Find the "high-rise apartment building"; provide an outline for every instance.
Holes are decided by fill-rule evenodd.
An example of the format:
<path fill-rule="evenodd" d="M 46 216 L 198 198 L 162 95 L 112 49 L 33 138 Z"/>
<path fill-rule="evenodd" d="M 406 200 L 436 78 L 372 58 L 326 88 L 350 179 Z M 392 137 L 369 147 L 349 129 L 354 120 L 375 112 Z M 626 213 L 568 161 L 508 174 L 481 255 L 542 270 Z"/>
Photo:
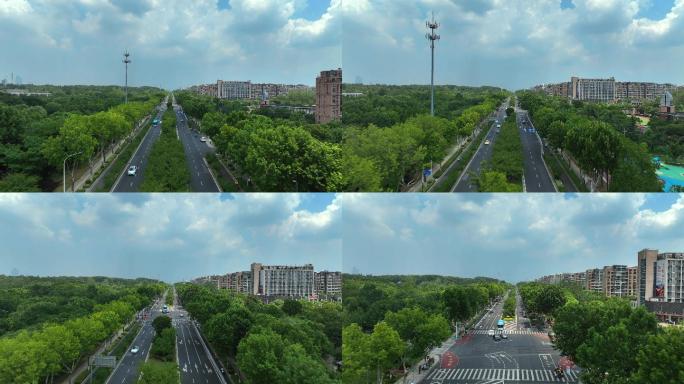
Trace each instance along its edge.
<path fill-rule="evenodd" d="M 608 297 L 620 297 L 627 296 L 628 286 L 628 270 L 626 265 L 613 265 L 603 267 L 602 279 L 603 293 Z"/>
<path fill-rule="evenodd" d="M 627 270 L 628 281 L 627 286 L 627 295 L 633 298 L 637 297 L 638 293 L 638 267 L 634 266 L 635 267 L 628 267 Z"/>
<path fill-rule="evenodd" d="M 586 279 L 586 289 L 594 292 L 601 293 L 603 292 L 603 269 L 587 269 L 585 273 Z"/>
<path fill-rule="evenodd" d="M 342 290 L 342 273 L 333 271 L 322 271 L 315 274 L 315 283 L 316 291 L 319 296 L 323 295 L 334 296 L 338 297 L 341 296 Z"/>
<path fill-rule="evenodd" d="M 217 97 L 221 99 L 249 99 L 251 96 L 251 81 L 229 81 L 217 80 Z"/>
<path fill-rule="evenodd" d="M 658 250 L 644 249 L 638 252 L 638 264 L 637 266 L 638 280 L 637 284 L 638 288 L 638 294 L 637 301 L 639 305 L 643 305 L 647 301 L 651 300 L 653 296 L 655 272 L 655 265 L 658 255 Z"/>
<path fill-rule="evenodd" d="M 658 255 L 655 267 L 655 271 L 654 300 L 668 302 L 673 302 L 680 303 L 684 302 L 684 253 L 662 253 Z"/>
<path fill-rule="evenodd" d="M 258 263 L 251 263 L 252 290 L 251 293 L 255 295 L 273 297 L 309 298 L 314 296 L 315 292 L 314 281 L 314 272 L 313 265 L 309 264 L 301 266 L 271 266 Z"/>
<path fill-rule="evenodd" d="M 315 121 L 318 125 L 341 119 L 342 87 L 342 68 L 336 70 L 322 71 L 316 79 L 316 100 Z"/>
<path fill-rule="evenodd" d="M 251 287 L 251 271 L 242 271 L 240 272 L 236 272 L 230 273 L 225 275 L 225 286 L 219 287 L 222 288 L 229 289 L 239 293 L 250 293 Z"/>
<path fill-rule="evenodd" d="M 575 77 L 571 77 L 571 95 L 572 99 L 577 100 L 601 102 L 606 102 L 606 103 L 615 101 L 615 87 L 616 83 L 614 78 L 602 79 L 586 79 Z"/>
<path fill-rule="evenodd" d="M 579 100 L 599 102 L 630 102 L 634 104 L 639 104 L 644 100 L 657 101 L 666 92 L 672 92 L 678 88 L 674 85 L 669 83 L 661 84 L 649 82 L 617 82 L 614 78 L 602 79 L 587 79 L 576 77 L 572 77 L 570 82 L 565 82 L 554 84 L 548 84 L 534 87 L 534 89 L 543 91 L 550 95 L 555 96 L 567 97 L 574 100 Z"/>

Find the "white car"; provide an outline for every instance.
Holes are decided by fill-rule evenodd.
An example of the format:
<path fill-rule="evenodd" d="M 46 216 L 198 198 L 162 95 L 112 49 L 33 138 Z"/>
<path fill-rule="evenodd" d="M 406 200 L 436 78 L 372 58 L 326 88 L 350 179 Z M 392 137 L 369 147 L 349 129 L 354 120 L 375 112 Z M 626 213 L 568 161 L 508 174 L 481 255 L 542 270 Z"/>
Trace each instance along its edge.
<path fill-rule="evenodd" d="M 139 348 L 138 346 L 134 346 L 131 350 L 132 355 L 133 354 L 137 354 L 139 352 Z"/>
<path fill-rule="evenodd" d="M 485 145 L 489 145 L 490 144 L 490 140 L 486 140 L 484 143 Z"/>
<path fill-rule="evenodd" d="M 129 167 L 127 173 L 130 176 L 135 176 L 137 172 L 137 166 L 133 165 Z"/>
<path fill-rule="evenodd" d="M 501 124 L 497 124 L 497 128 L 501 128 Z"/>
<path fill-rule="evenodd" d="M 200 139 L 201 142 L 206 142 L 207 140 L 208 139 L 204 136 L 203 135 Z"/>
<path fill-rule="evenodd" d="M 488 331 L 488 336 L 493 336 L 495 335 L 495 331 L 491 329 Z"/>

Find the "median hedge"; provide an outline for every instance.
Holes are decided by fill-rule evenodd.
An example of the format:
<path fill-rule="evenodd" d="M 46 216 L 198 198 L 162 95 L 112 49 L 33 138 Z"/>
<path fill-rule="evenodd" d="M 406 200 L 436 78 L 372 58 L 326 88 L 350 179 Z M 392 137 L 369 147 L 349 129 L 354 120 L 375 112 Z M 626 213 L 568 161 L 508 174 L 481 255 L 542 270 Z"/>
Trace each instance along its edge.
<path fill-rule="evenodd" d="M 183 146 L 176 133 L 176 116 L 171 108 L 164 113 L 160 139 L 156 141 L 149 156 L 147 167 L 144 176 L 144 181 L 141 186 L 141 192 L 190 192 L 190 185 L 191 177 L 186 162 Z"/>

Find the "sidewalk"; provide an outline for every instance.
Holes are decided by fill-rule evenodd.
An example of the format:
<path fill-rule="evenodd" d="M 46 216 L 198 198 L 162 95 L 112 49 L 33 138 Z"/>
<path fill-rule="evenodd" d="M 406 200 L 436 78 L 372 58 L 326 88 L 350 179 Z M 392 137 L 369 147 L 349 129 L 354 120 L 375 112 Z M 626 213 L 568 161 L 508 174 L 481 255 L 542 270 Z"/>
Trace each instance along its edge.
<path fill-rule="evenodd" d="M 409 373 L 397 381 L 396 384 L 416 384 L 422 381 L 432 370 L 436 365 L 440 364 L 440 356 L 448 350 L 453 345 L 458 334 L 454 333 L 440 346 L 435 348 L 429 352 L 428 357 L 433 357 L 436 364 L 418 374 L 418 367 L 424 363 L 424 359 L 420 361 L 413 366 L 409 368 Z"/>
<path fill-rule="evenodd" d="M 464 148 L 468 144 L 471 139 L 470 137 L 463 139 L 459 139 L 457 143 L 450 149 L 448 153 L 441 162 L 433 165 L 432 170 L 433 174 L 445 166 L 449 166 L 452 164 L 447 164 L 453 155 Z M 407 192 L 413 193 L 414 192 L 422 192 L 422 188 L 424 187 L 421 177 L 414 185 L 410 186 Z M 454 159 L 454 163 L 459 159 Z M 479 127 L 478 132 L 479 134 Z"/>
<path fill-rule="evenodd" d="M 454 333 L 438 347 L 433 348 L 428 354 L 428 358 L 434 358 L 435 363 L 428 368 L 418 373 L 418 367 L 424 363 L 424 360 L 421 360 L 409 368 L 409 373 L 400 379 L 396 381 L 396 384 L 416 384 L 420 382 L 431 372 L 435 369 L 438 369 L 441 363 L 440 359 L 442 355 L 450 349 L 459 339 L 472 334 L 476 320 L 480 320 L 487 314 L 487 310 L 485 309 L 463 324 L 457 332 L 461 333 L 460 338 L 456 332 Z M 463 334 L 464 329 L 468 329 L 468 333 Z"/>

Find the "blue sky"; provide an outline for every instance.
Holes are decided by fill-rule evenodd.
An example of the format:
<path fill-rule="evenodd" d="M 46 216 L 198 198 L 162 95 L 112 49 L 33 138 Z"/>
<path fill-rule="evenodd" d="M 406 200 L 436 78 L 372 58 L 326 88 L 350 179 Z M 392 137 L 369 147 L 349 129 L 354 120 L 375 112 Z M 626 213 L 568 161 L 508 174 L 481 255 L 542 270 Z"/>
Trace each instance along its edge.
<path fill-rule="evenodd" d="M 172 89 L 202 83 L 214 82 L 218 79 L 265 82 L 314 84 L 319 71 L 341 66 L 340 23 L 337 16 L 340 0 L 192 0 L 85 0 L 63 1 L 33 0 L 2 0 L 0 4 L 0 44 L 3 48 L 3 58 L 0 62 L 0 78 L 10 79 L 10 72 L 20 75 L 24 82 L 62 84 L 123 84 L 124 74 L 121 55 L 126 48 L 131 52 L 132 63 L 129 68 L 129 85 L 154 85 Z"/>
<path fill-rule="evenodd" d="M 582 77 L 614 77 L 618 80 L 668 82 L 684 85 L 684 74 L 681 70 L 684 52 L 684 0 L 401 0 L 348 0 L 342 4 L 343 34 L 343 66 L 347 79 L 361 78 L 365 83 L 429 84 L 430 53 L 426 35 L 425 22 L 433 11 L 441 26 L 438 31 L 442 38 L 437 44 L 435 61 L 436 71 L 435 80 L 438 84 L 481 85 L 501 86 L 510 89 L 527 88 L 537 84 L 567 81 L 574 75 Z"/>
<path fill-rule="evenodd" d="M 316 270 L 341 270 L 341 239 L 339 231 L 340 211 L 335 194 L 247 194 L 225 195 L 185 194 L 80 195 L 30 194 L 0 194 L 0 274 L 9 274 L 15 270 L 22 274 L 41 275 L 101 275 L 125 277 L 148 277 L 172 281 L 185 280 L 200 276 L 248 269 L 251 262 L 271 264 L 297 264 L 313 263 Z"/>
<path fill-rule="evenodd" d="M 18 273 L 41 275 L 102 275 L 126 277 L 142 276 L 173 281 L 190 279 L 197 276 L 245 269 L 254 261 L 273 264 L 314 264 L 315 268 L 374 274 L 441 274 L 457 276 L 488 276 L 514 281 L 533 279 L 545 274 L 577 271 L 614 264 L 635 264 L 637 250 L 653 247 L 662 251 L 684 251 L 681 229 L 684 225 L 684 195 L 670 194 L 452 194 L 448 195 L 392 194 L 145 194 L 113 195 L 0 194 L 0 274 Z"/>
<path fill-rule="evenodd" d="M 643 248 L 654 248 L 663 251 L 684 251 L 682 232 L 684 225 L 684 195 L 600 194 L 589 195 L 527 194 L 375 195 L 343 195 L 342 206 L 343 271 L 371 274 L 438 274 L 469 277 L 488 276 L 513 282 L 532 279 L 548 274 L 578 271 L 615 264 L 636 265 L 636 253 Z"/>
<path fill-rule="evenodd" d="M 433 12 L 441 24 L 436 54 L 436 80 L 437 84 L 490 85 L 518 89 L 540 84 L 567 81 L 573 74 L 582 77 L 613 77 L 623 81 L 651 81 L 684 84 L 684 74 L 679 66 L 684 60 L 684 0 L 277 0 L 194 0 L 190 8 L 186 0 L 85 0 L 63 1 L 33 0 L 5 0 L 0 3 L 0 43 L 3 47 L 0 78 L 9 78 L 11 71 L 21 76 L 24 82 L 64 84 L 123 84 L 122 51 L 129 48 L 133 56 L 129 77 L 131 85 L 154 85 L 172 89 L 200 83 L 212 83 L 220 79 L 313 84 L 319 71 L 342 66 L 346 81 L 361 80 L 366 83 L 425 84 L 429 82 L 429 50 L 425 35 L 425 22 Z"/>

